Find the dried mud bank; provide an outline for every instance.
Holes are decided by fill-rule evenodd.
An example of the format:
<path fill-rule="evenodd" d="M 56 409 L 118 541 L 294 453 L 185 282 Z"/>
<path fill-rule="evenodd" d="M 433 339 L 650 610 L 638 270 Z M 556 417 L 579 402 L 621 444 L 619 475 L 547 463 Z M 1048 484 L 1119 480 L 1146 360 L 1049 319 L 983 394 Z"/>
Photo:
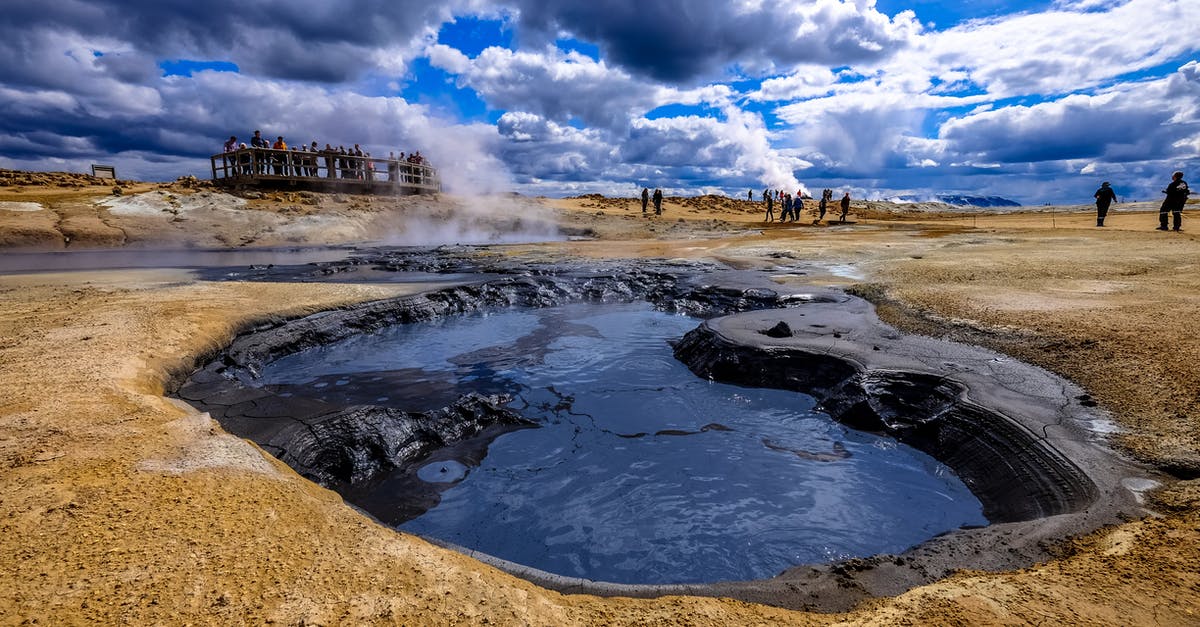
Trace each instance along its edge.
<path fill-rule="evenodd" d="M 1151 473 L 1113 452 L 1105 443 L 1106 418 L 1080 388 L 1043 370 L 983 349 L 925 337 L 904 335 L 878 321 L 869 302 L 846 295 L 836 303 L 816 302 L 790 310 L 752 312 L 708 320 L 678 343 L 675 354 L 698 375 L 726 382 L 804 391 L 817 397 L 833 418 L 855 428 L 886 433 L 925 452 L 951 467 L 979 498 L 992 525 L 977 529 L 962 529 L 919 545 L 899 556 L 881 556 L 825 567 L 792 569 L 767 583 L 789 587 L 827 573 L 865 597 L 895 594 L 960 569 L 998 571 L 1024 567 L 1050 558 L 1052 543 L 1145 513 L 1137 489 L 1144 489 Z M 808 607 L 828 607 L 815 599 Z"/>
<path fill-rule="evenodd" d="M 1106 419 L 1080 388 L 1040 370 L 983 349 L 902 334 L 879 322 L 868 302 L 832 289 L 785 291 L 762 274 L 724 270 L 701 262 L 599 262 L 551 267 L 508 260 L 479 263 L 465 254 L 386 254 L 322 267 L 316 273 L 353 272 L 367 266 L 395 271 L 479 272 L 494 277 L 412 296 L 368 303 L 259 327 L 241 335 L 216 359 L 174 387 L 176 395 L 213 414 L 229 432 L 252 439 L 310 479 L 335 488 L 397 468 L 408 468 L 438 449 L 455 445 L 471 456 L 502 432 L 530 425 L 503 406 L 503 397 L 469 397 L 441 410 L 418 415 L 379 407 L 336 407 L 315 401 L 279 397 L 253 384 L 260 367 L 284 355 L 390 325 L 435 319 L 487 308 L 550 306 L 578 300 L 617 301 L 646 300 L 663 309 L 712 316 L 743 312 L 707 321 L 677 344 L 676 355 L 699 375 L 739 384 L 790 389 L 816 395 L 834 418 L 858 429 L 885 432 L 930 454 L 954 469 L 981 499 L 991 527 L 960 530 L 928 541 L 900 555 L 881 555 L 826 565 L 797 566 L 772 579 L 702 585 L 621 585 L 562 577 L 466 550 L 467 554 L 540 585 L 563 592 L 639 597 L 681 594 L 728 597 L 796 609 L 844 611 L 867 599 L 894 594 L 937 580 L 959 569 L 1001 570 L 1025 567 L 1048 558 L 1051 543 L 1145 513 L 1130 486 L 1142 486 L 1148 473 L 1113 454 L 1094 427 Z"/>

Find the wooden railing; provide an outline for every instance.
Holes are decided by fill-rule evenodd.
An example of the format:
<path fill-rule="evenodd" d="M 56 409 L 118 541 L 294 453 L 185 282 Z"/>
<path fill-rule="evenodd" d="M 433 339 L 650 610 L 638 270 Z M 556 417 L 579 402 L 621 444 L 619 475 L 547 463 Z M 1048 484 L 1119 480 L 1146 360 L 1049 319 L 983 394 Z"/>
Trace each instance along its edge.
<path fill-rule="evenodd" d="M 315 152 L 253 148 L 243 148 L 235 151 L 213 155 L 211 159 L 213 181 L 220 185 L 252 187 L 262 185 L 302 185 L 306 187 L 360 190 L 373 192 L 424 193 L 441 191 L 441 184 L 436 170 L 428 165 L 392 159 L 355 156 L 329 152 Z"/>

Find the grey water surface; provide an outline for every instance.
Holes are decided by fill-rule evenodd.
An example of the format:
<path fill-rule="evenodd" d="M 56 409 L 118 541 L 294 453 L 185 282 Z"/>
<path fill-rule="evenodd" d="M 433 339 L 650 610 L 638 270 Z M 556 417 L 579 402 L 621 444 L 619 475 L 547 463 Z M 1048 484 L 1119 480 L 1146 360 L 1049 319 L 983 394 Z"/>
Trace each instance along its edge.
<path fill-rule="evenodd" d="M 890 439 L 847 429 L 816 409 L 812 398 L 803 394 L 714 383 L 698 378 L 673 358 L 670 342 L 699 324 L 696 319 L 654 310 L 649 304 L 584 304 L 536 310 L 510 310 L 389 328 L 283 358 L 266 367 L 262 382 L 278 392 L 345 403 L 372 403 L 419 411 L 442 406 L 468 391 L 512 394 L 511 406 L 542 426 L 508 433 L 491 442 L 482 460 L 434 459 L 352 491 L 347 499 L 403 530 L 432 537 L 557 574 L 620 583 L 698 583 L 771 577 L 792 565 L 899 551 L 960 526 L 986 525 L 979 502 L 945 466 L 925 454 Z M 439 503 L 415 519 L 405 519 L 396 503 L 412 480 L 443 484 Z"/>

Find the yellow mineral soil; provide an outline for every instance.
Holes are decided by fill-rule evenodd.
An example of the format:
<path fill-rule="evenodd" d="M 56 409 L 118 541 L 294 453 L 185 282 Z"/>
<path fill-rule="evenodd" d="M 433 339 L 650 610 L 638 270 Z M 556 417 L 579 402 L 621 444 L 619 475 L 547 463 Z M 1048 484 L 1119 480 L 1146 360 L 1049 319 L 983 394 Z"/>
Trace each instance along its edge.
<path fill-rule="evenodd" d="M 846 614 L 804 613 L 722 599 L 683 597 L 628 599 L 558 594 L 375 523 L 249 443 L 227 434 L 206 415 L 164 397 L 164 384 L 256 322 L 403 294 L 412 287 L 356 284 L 212 283 L 172 269 L 0 275 L 0 624 L 567 625 L 972 625 L 1009 624 L 1200 625 L 1200 482 L 1169 479 L 1146 499 L 1154 514 L 1060 544 L 1049 562 L 1011 573 L 957 572 L 896 597 L 874 600 Z M 668 200 L 665 216 L 643 218 L 633 199 L 530 200 L 566 226 L 591 229 L 597 240 L 498 247 L 512 254 L 715 258 L 740 267 L 772 268 L 790 258 L 820 266 L 806 277 L 781 272 L 777 279 L 847 286 L 877 302 L 882 317 L 903 329 L 985 345 L 1056 372 L 1086 387 L 1122 429 L 1112 443 L 1145 463 L 1187 470 L 1200 468 L 1200 345 L 1193 330 L 1200 315 L 1200 243 L 1193 234 L 1153 232 L 1155 214 L 1120 207 L 1102 230 L 1082 208 L 1004 216 L 920 216 L 857 205 L 852 226 L 762 226 L 758 205 L 710 198 Z M 45 202 L 44 211 L 0 209 L 0 238 L 20 242 L 19 233 L 63 234 L 59 224 L 78 214 L 77 236 L 100 246 L 108 229 L 120 230 L 126 244 L 213 242 L 206 226 L 144 225 L 91 204 L 109 188 L 50 190 L 45 184 L 0 188 L 0 202 Z M 292 201 L 269 197 L 244 210 L 280 214 Z M 389 214 L 387 202 L 352 200 L 372 213 Z M 1185 229 L 1198 222 L 1200 211 L 1185 213 Z M 346 203 L 321 197 L 313 207 Z"/>

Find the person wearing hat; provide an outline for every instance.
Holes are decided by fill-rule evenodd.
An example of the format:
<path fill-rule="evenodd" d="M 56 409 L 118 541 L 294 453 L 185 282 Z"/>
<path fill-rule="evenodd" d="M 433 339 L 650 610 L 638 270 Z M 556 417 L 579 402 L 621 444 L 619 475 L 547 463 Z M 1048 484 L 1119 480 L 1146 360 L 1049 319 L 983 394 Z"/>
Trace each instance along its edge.
<path fill-rule="evenodd" d="M 1094 196 L 1097 208 L 1097 227 L 1103 227 L 1105 218 L 1111 203 L 1116 201 L 1115 193 L 1111 187 L 1109 182 L 1105 181 L 1095 193 Z"/>
<path fill-rule="evenodd" d="M 1177 232 L 1181 231 L 1182 212 L 1190 192 L 1182 171 L 1177 171 L 1173 173 L 1171 182 L 1163 192 L 1166 196 L 1160 208 L 1159 217 L 1160 225 L 1157 230 L 1168 231 L 1168 211 L 1173 215 L 1173 230 Z"/>

